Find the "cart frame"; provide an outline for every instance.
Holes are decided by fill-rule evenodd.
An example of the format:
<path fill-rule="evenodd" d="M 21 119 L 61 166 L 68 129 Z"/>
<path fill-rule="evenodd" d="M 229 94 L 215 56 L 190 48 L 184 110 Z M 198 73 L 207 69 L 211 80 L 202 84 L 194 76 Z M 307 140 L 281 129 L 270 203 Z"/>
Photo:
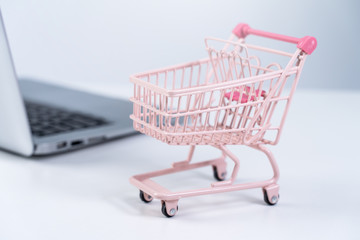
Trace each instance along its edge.
<path fill-rule="evenodd" d="M 279 187 L 277 183 L 280 175 L 278 166 L 272 153 L 264 145 L 274 145 L 278 143 L 288 110 L 307 55 L 311 54 L 315 49 L 317 44 L 316 39 L 312 37 L 296 38 L 252 29 L 246 24 L 238 24 L 229 40 L 222 40 L 214 38 L 207 38 L 206 46 L 209 51 L 207 40 L 217 40 L 225 43 L 224 51 L 232 44 L 239 44 L 232 41 L 238 37 L 240 47 L 244 46 L 244 39 L 247 35 L 251 34 L 297 44 L 297 50 L 293 54 L 267 48 L 246 44 L 246 47 L 290 57 L 290 61 L 283 70 L 277 70 L 264 74 L 231 81 L 220 81 L 213 84 L 200 85 L 190 88 L 183 88 L 183 81 L 179 89 L 166 89 L 150 82 L 150 74 L 166 73 L 171 70 L 181 69 L 190 66 L 205 64 L 211 65 L 212 69 L 209 74 L 217 75 L 217 64 L 210 54 L 208 59 L 201 60 L 152 71 L 131 76 L 130 80 L 134 83 L 134 97 L 130 99 L 134 104 L 134 113 L 130 116 L 134 123 L 134 128 L 141 132 L 151 136 L 169 144 L 180 145 L 190 145 L 190 150 L 186 160 L 173 163 L 172 167 L 157 171 L 136 175 L 130 178 L 130 182 L 140 190 L 140 198 L 145 202 L 151 202 L 153 198 L 161 200 L 163 214 L 168 217 L 174 216 L 178 210 L 178 202 L 181 198 L 255 188 L 262 188 L 265 202 L 271 205 L 277 204 L 279 197 Z M 247 183 L 235 184 L 240 164 L 238 158 L 225 146 L 229 144 L 246 145 L 265 154 L 271 165 L 273 172 L 273 177 L 267 180 Z M 185 191 L 173 192 L 154 182 L 151 178 L 197 168 L 212 165 L 214 172 L 214 177 L 220 182 L 215 182 L 206 188 Z M 169 98 L 193 95 L 198 96 L 198 100 L 194 100 L 194 106 L 205 97 L 200 94 L 207 91 L 213 92 L 219 90 L 223 99 L 227 88 L 231 90 L 227 94 L 229 103 L 234 101 L 235 91 L 241 96 L 245 97 L 245 101 L 238 99 L 236 103 L 219 104 L 216 109 L 210 107 L 199 109 L 190 109 L 189 99 L 185 111 L 175 111 L 169 110 Z M 209 112 L 214 111 L 225 111 L 223 122 L 225 126 L 229 115 L 233 114 L 236 118 L 238 114 L 240 119 L 246 117 L 242 126 L 235 129 L 233 118 L 227 130 L 223 125 L 220 130 L 215 123 L 212 128 L 206 129 L 209 124 Z M 192 163 L 195 146 L 205 144 L 210 145 L 220 150 L 222 155 L 216 159 Z M 271 126 L 271 118 L 275 107 L 278 101 L 287 101 L 279 126 Z M 187 122 L 191 119 L 203 118 L 201 114 L 207 114 L 202 131 L 195 127 L 192 131 L 186 132 Z M 290 75 L 295 75 L 289 95 L 284 97 L 280 95 L 286 80 Z M 264 93 L 263 99 L 259 96 L 262 91 L 262 81 L 277 78 L 268 92 Z M 225 181 L 226 171 L 226 164 L 225 160 L 228 156 L 235 164 L 229 179 Z M 267 130 L 273 130 L 278 131 L 274 140 L 267 140 L 264 136 Z M 184 130 L 179 132 L 171 130 L 179 128 L 179 121 L 182 117 L 184 121 Z M 254 87 L 257 82 L 261 82 L 256 92 Z M 242 115 L 238 111 L 240 105 L 244 109 Z M 148 76 L 148 81 L 143 80 L 143 76 Z M 216 113 L 216 122 L 219 118 L 219 113 Z M 176 123 L 169 123 L 173 117 Z M 254 112 L 250 118 L 250 113 L 254 107 Z M 251 68 L 250 61 L 246 65 Z M 221 77 L 215 76 L 217 81 Z M 152 95 L 155 99 L 151 103 Z M 182 79 L 184 81 L 184 69 Z M 156 79 L 156 84 L 160 80 Z M 259 127 L 255 127 L 258 123 Z"/>

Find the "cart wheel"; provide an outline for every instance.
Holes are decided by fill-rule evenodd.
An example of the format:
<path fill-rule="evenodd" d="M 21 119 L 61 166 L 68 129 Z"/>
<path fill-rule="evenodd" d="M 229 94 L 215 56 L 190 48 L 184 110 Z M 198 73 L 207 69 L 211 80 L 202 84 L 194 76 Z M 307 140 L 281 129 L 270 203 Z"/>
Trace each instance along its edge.
<path fill-rule="evenodd" d="M 164 215 L 169 218 L 175 216 L 178 210 L 178 206 L 176 207 L 176 211 L 174 208 L 169 211 L 173 214 L 169 215 L 167 211 L 165 202 L 162 202 L 162 205 L 161 210 L 163 214 Z"/>
<path fill-rule="evenodd" d="M 277 204 L 278 201 L 280 196 L 279 193 L 277 196 L 275 195 L 270 198 L 272 199 L 269 199 L 268 195 L 266 190 L 263 191 L 264 195 L 264 201 L 269 205 L 273 205 Z"/>
<path fill-rule="evenodd" d="M 216 166 L 213 166 L 213 174 L 215 179 L 219 181 L 224 181 L 226 177 L 226 171 L 219 173 Z"/>
<path fill-rule="evenodd" d="M 151 196 L 145 193 L 141 190 L 140 191 L 139 196 L 142 201 L 146 203 L 150 203 L 153 199 Z"/>

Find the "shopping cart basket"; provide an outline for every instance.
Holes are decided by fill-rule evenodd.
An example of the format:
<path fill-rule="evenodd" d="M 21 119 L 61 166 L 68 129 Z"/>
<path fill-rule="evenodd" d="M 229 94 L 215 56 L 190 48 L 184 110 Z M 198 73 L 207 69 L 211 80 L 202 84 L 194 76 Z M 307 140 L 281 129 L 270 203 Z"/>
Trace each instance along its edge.
<path fill-rule="evenodd" d="M 265 146 L 267 144 L 274 145 L 278 143 L 284 122 L 307 55 L 311 54 L 315 50 L 317 43 L 315 38 L 308 36 L 301 38 L 291 37 L 252 29 L 246 24 L 239 24 L 233 31 L 229 41 L 215 38 L 206 38 L 205 42 L 209 57 L 205 59 L 134 75 L 129 79 L 134 85 L 134 96 L 130 99 L 133 103 L 133 113 L 131 117 L 135 129 L 140 132 L 172 145 L 191 145 L 188 157 L 185 161 L 175 162 L 170 168 L 134 176 L 130 178 L 130 182 L 140 189 L 140 198 L 145 202 L 151 202 L 153 198 L 160 199 L 162 204 L 162 213 L 168 217 L 174 216 L 178 210 L 178 202 L 179 198 L 254 188 L 262 188 L 265 202 L 270 205 L 277 204 L 279 197 L 279 187 L 277 183 L 279 176 L 279 170 L 273 155 Z M 268 180 L 240 184 L 234 183 L 238 173 L 239 161 L 237 157 L 227 149 L 225 145 L 246 145 L 264 153 L 270 161 L 274 176 Z M 176 192 L 172 192 L 150 179 L 155 177 L 196 168 L 212 165 L 214 176 L 219 182 L 212 183 L 208 188 Z M 245 37 L 251 34 L 297 44 L 297 50 L 292 53 L 249 44 L 244 41 Z M 196 145 L 210 145 L 222 151 L 221 157 L 211 160 L 195 163 L 191 162 Z M 235 163 L 230 178 L 226 181 L 226 156 Z M 272 61 L 285 58 L 285 68 L 278 62 Z M 261 64 L 270 58 L 270 64 Z M 267 54 L 267 57 L 259 58 L 263 54 Z"/>

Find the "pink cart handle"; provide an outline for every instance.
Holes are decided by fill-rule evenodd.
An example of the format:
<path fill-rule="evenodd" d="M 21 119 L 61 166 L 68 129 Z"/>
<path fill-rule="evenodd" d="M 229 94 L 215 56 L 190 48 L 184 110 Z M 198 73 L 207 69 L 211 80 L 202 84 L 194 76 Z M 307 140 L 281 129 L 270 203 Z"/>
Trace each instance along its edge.
<path fill-rule="evenodd" d="M 244 38 L 248 35 L 250 35 L 250 34 L 269 38 L 297 44 L 297 47 L 305 52 L 305 53 L 310 55 L 315 49 L 317 45 L 317 41 L 316 38 L 310 36 L 306 36 L 302 38 L 291 37 L 289 36 L 272 33 L 259 30 L 252 29 L 248 24 L 241 23 L 236 26 L 232 32 L 238 37 L 240 38 Z"/>

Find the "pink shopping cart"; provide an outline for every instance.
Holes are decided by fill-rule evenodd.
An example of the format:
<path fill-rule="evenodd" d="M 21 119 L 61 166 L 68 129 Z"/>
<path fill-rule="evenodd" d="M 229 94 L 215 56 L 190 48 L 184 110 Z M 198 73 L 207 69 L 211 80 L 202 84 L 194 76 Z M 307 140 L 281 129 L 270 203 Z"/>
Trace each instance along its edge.
<path fill-rule="evenodd" d="M 272 153 L 264 146 L 268 144 L 273 145 L 278 143 L 284 122 L 306 58 L 310 54 L 315 50 L 317 43 L 315 38 L 308 36 L 301 38 L 291 37 L 252 29 L 246 24 L 239 24 L 233 31 L 229 41 L 215 38 L 206 38 L 205 43 L 209 56 L 205 59 L 138 74 L 131 76 L 130 80 L 134 85 L 134 96 L 130 99 L 133 103 L 133 113 L 131 117 L 135 129 L 140 132 L 172 145 L 191 145 L 188 157 L 185 161 L 175 162 L 170 168 L 134 176 L 130 178 L 130 182 L 140 189 L 140 199 L 147 203 L 154 198 L 161 200 L 163 214 L 168 217 L 174 216 L 178 210 L 178 202 L 180 198 L 254 188 L 262 188 L 265 202 L 270 205 L 277 204 L 279 197 L 279 187 L 277 183 L 279 176 L 279 170 Z M 225 145 L 245 145 L 263 152 L 270 161 L 274 176 L 268 180 L 245 183 L 235 183 L 239 167 L 239 159 L 227 149 Z M 151 178 L 196 168 L 204 166 L 212 166 L 214 175 L 218 182 L 212 183 L 209 187 L 194 190 L 173 192 L 155 182 Z M 246 43 L 244 38 L 250 34 L 297 44 L 297 49 L 292 53 Z M 196 145 L 210 145 L 220 150 L 222 154 L 219 158 L 195 163 L 191 162 Z M 234 165 L 230 178 L 226 180 L 226 161 L 227 156 L 233 161 Z M 285 63 L 283 68 L 279 62 Z"/>

